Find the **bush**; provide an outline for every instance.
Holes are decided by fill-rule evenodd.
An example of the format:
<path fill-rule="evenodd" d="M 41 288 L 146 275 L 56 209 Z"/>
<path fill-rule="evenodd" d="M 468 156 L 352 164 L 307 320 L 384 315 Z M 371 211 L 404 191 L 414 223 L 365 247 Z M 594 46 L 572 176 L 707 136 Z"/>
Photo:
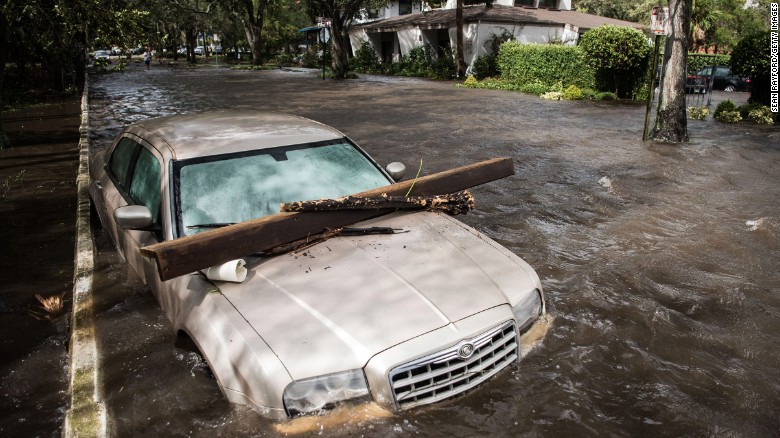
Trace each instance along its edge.
<path fill-rule="evenodd" d="M 551 91 L 545 93 L 540 96 L 542 99 L 551 100 L 559 100 L 563 99 L 564 95 L 564 93 L 559 91 Z"/>
<path fill-rule="evenodd" d="M 532 82 L 520 85 L 517 90 L 526 93 L 538 95 L 541 95 L 550 91 L 550 87 L 538 81 Z"/>
<path fill-rule="evenodd" d="M 563 98 L 567 100 L 581 100 L 585 97 L 581 89 L 575 85 L 570 85 L 563 93 Z"/>
<path fill-rule="evenodd" d="M 549 86 L 560 83 L 574 84 L 581 88 L 594 88 L 594 71 L 586 63 L 582 50 L 576 46 L 545 45 L 535 44 L 524 44 L 513 41 L 509 41 L 500 46 L 497 62 L 501 78 L 521 84 L 536 82 Z"/>
<path fill-rule="evenodd" d="M 688 117 L 697 120 L 705 120 L 709 114 L 709 109 L 705 107 L 697 106 L 687 107 Z"/>
<path fill-rule="evenodd" d="M 731 63 L 732 73 L 737 76 L 751 77 L 751 95 L 749 101 L 753 103 L 760 103 L 764 105 L 770 105 L 771 97 L 770 52 L 771 39 L 769 31 L 759 33 L 750 35 L 740 40 L 734 49 L 731 59 Z"/>
<path fill-rule="evenodd" d="M 737 111 L 722 111 L 714 116 L 717 121 L 725 123 L 736 123 L 742 120 L 741 114 Z"/>
<path fill-rule="evenodd" d="M 765 106 L 758 103 L 749 103 L 741 105 L 736 109 L 740 112 L 741 117 L 748 120 L 750 112 L 754 110 L 763 108 Z"/>
<path fill-rule="evenodd" d="M 350 69 L 366 73 L 372 73 L 380 70 L 380 64 L 378 55 L 371 44 L 365 40 L 355 52 L 354 56 L 350 60 Z"/>
<path fill-rule="evenodd" d="M 595 97 L 596 100 L 616 100 L 619 98 L 618 97 L 615 93 L 611 92 L 599 92 Z"/>
<path fill-rule="evenodd" d="M 466 79 L 463 84 L 463 87 L 470 88 L 477 88 L 478 84 L 477 80 L 473 75 L 469 75 Z"/>
<path fill-rule="evenodd" d="M 587 63 L 595 72 L 596 89 L 607 91 L 614 91 L 621 97 L 630 97 L 646 73 L 650 59 L 651 49 L 644 34 L 640 31 L 632 28 L 607 25 L 587 30 L 580 39 L 580 44 Z"/>
<path fill-rule="evenodd" d="M 472 66 L 473 72 L 477 79 L 481 80 L 486 78 L 499 76 L 497 57 L 494 55 L 483 55 L 478 57 Z"/>
<path fill-rule="evenodd" d="M 737 106 L 730 100 L 721 101 L 717 106 L 713 115 L 718 120 L 719 115 L 724 112 L 735 112 L 739 113 L 737 110 Z"/>
<path fill-rule="evenodd" d="M 274 61 L 277 65 L 281 67 L 284 66 L 292 66 L 293 64 L 293 56 L 290 54 L 285 53 L 281 53 L 276 55 Z"/>
<path fill-rule="evenodd" d="M 774 115 L 769 107 L 763 106 L 760 108 L 751 110 L 749 113 L 748 118 L 755 123 L 771 125 L 774 124 Z"/>

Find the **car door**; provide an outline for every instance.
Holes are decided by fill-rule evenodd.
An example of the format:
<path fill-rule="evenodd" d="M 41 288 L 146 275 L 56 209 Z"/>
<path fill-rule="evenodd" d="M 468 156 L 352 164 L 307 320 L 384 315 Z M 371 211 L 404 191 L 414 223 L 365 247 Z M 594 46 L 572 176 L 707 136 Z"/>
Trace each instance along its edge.
<path fill-rule="evenodd" d="M 140 248 L 149 245 L 160 242 L 162 238 L 161 203 L 162 195 L 162 159 L 157 151 L 144 145 L 140 145 L 132 167 L 131 174 L 128 179 L 128 204 L 145 206 L 151 211 L 154 222 L 153 226 L 145 230 L 122 230 L 121 246 L 126 259 L 136 272 L 146 283 L 155 272 L 152 260 L 140 254 Z"/>
<path fill-rule="evenodd" d="M 139 248 L 162 241 L 161 199 L 162 189 L 162 157 L 156 150 L 138 138 L 126 134 L 118 142 L 112 151 L 105 166 L 105 170 L 95 182 L 97 195 L 100 199 L 98 211 L 102 222 L 111 236 L 118 250 L 139 276 L 146 282 L 153 271 L 152 261 L 140 255 Z M 113 214 L 116 209 L 128 205 L 144 205 L 150 210 L 155 221 L 154 225 L 147 230 L 127 230 L 120 227 L 115 223 Z"/>

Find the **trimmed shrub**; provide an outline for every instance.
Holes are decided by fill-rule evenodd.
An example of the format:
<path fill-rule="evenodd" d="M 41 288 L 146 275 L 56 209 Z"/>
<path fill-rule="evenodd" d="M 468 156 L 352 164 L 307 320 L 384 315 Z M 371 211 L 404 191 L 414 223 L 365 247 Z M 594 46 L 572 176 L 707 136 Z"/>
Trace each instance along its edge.
<path fill-rule="evenodd" d="M 736 104 L 730 100 L 721 101 L 717 106 L 713 115 L 718 120 L 719 115 L 724 112 L 736 112 L 738 113 Z"/>
<path fill-rule="evenodd" d="M 545 93 L 540 96 L 542 99 L 551 100 L 559 100 L 563 99 L 563 92 L 557 91 L 551 91 L 546 93 Z"/>
<path fill-rule="evenodd" d="M 586 31 L 580 39 L 580 44 L 587 63 L 595 72 L 595 80 L 597 89 L 605 91 L 614 91 L 619 97 L 631 97 L 645 75 L 650 60 L 651 48 L 642 32 L 633 28 L 605 25 Z"/>
<path fill-rule="evenodd" d="M 619 98 L 618 97 L 615 93 L 611 92 L 601 92 L 597 94 L 596 93 L 595 99 L 598 100 L 616 100 Z"/>
<path fill-rule="evenodd" d="M 743 119 L 738 111 L 722 111 L 719 113 L 715 114 L 714 118 L 719 122 L 728 123 L 737 123 Z"/>
<path fill-rule="evenodd" d="M 538 81 L 527 83 L 519 86 L 516 90 L 526 93 L 538 95 L 541 95 L 550 91 L 552 91 L 550 87 Z"/>
<path fill-rule="evenodd" d="M 688 117 L 697 120 L 705 120 L 709 114 L 709 109 L 705 107 L 697 106 L 687 107 Z"/>
<path fill-rule="evenodd" d="M 574 84 L 581 88 L 594 88 L 594 71 L 586 63 L 582 50 L 576 46 L 545 45 L 537 44 L 523 44 L 512 40 L 501 45 L 497 60 L 500 73 L 502 78 L 522 84 L 537 82 L 550 86 L 560 83 Z"/>
<path fill-rule="evenodd" d="M 473 75 L 469 75 L 466 79 L 463 84 L 463 87 L 470 88 L 477 88 L 478 84 L 477 80 Z"/>
<path fill-rule="evenodd" d="M 748 119 L 750 112 L 754 110 L 763 108 L 765 106 L 758 103 L 745 103 L 747 104 L 740 105 L 737 109 L 740 113 L 743 119 Z"/>
<path fill-rule="evenodd" d="M 483 55 L 478 57 L 472 66 L 473 72 L 477 79 L 482 80 L 491 77 L 499 77 L 497 58 L 495 55 Z"/>
<path fill-rule="evenodd" d="M 350 60 L 350 69 L 353 70 L 368 73 L 375 72 L 380 69 L 380 64 L 378 55 L 371 44 L 365 40 L 355 52 L 354 56 Z"/>
<path fill-rule="evenodd" d="M 570 85 L 563 93 L 563 98 L 567 100 L 581 100 L 585 97 L 581 89 L 575 85 Z"/>
<path fill-rule="evenodd" d="M 688 56 L 687 70 L 689 74 L 692 74 L 708 67 L 715 65 L 723 65 L 727 66 L 731 65 L 731 56 L 722 54 L 713 55 L 709 54 L 689 53 Z"/>
<path fill-rule="evenodd" d="M 769 107 L 763 106 L 760 108 L 749 111 L 748 119 L 756 123 L 770 125 L 774 124 L 774 115 Z"/>

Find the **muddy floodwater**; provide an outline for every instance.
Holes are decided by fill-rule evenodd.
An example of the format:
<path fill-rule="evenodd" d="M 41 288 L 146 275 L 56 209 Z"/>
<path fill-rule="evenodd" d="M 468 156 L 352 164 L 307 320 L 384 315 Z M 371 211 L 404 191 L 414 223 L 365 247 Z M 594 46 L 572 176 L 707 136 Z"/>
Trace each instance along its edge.
<path fill-rule="evenodd" d="M 422 161 L 422 175 L 505 155 L 514 159 L 516 175 L 473 189 L 478 208 L 461 219 L 526 259 L 538 272 L 544 285 L 550 317 L 545 337 L 517 366 L 461 399 L 399 413 L 386 413 L 369 404 L 325 416 L 277 424 L 225 401 L 200 357 L 177 341 L 169 323 L 150 292 L 122 265 L 104 232 L 95 229 L 98 251 L 96 289 L 104 393 L 116 436 L 278 436 L 297 431 L 326 435 L 379 436 L 779 436 L 780 425 L 780 128 L 748 124 L 729 125 L 708 121 L 689 121 L 691 142 L 680 146 L 641 142 L 645 105 L 632 103 L 547 101 L 526 94 L 455 88 L 454 83 L 372 76 L 346 81 L 321 80 L 316 70 L 237 71 L 226 69 L 153 66 L 149 72 L 134 67 L 124 73 L 92 77 L 91 118 L 93 148 L 105 148 L 124 125 L 151 117 L 215 109 L 262 109 L 306 116 L 336 127 L 366 149 L 381 164 L 402 160 L 414 174 Z M 717 96 L 745 102 L 744 92 Z"/>

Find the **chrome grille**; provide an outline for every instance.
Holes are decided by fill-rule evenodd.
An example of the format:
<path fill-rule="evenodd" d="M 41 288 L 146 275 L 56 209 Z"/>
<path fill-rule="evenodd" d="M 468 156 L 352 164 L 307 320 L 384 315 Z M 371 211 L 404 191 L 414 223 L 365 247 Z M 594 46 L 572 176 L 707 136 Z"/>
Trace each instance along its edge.
<path fill-rule="evenodd" d="M 390 373 L 390 382 L 397 405 L 403 409 L 436 402 L 462 393 L 478 385 L 496 374 L 518 358 L 518 341 L 513 321 L 508 321 L 502 325 L 474 338 L 465 340 L 452 347 L 395 368 Z M 459 355 L 459 350 L 467 343 L 474 346 L 473 354 L 464 360 Z"/>

